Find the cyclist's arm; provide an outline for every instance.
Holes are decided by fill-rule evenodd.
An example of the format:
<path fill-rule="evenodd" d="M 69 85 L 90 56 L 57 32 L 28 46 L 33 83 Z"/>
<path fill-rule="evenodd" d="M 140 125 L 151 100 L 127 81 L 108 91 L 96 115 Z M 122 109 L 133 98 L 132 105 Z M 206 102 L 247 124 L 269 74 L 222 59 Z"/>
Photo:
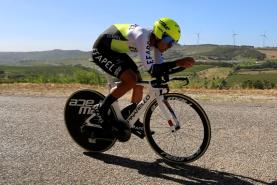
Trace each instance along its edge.
<path fill-rule="evenodd" d="M 154 48 L 154 54 L 155 62 L 156 64 L 160 64 L 164 63 L 164 59 L 162 53 L 156 48 Z"/>
<path fill-rule="evenodd" d="M 160 76 L 165 72 L 176 67 L 177 66 L 185 68 L 193 67 L 192 66 L 195 62 L 193 58 L 191 57 L 184 57 L 186 58 L 175 60 L 177 61 L 173 61 L 160 64 L 153 64 L 149 71 L 151 75 L 151 76 L 155 77 Z"/>
<path fill-rule="evenodd" d="M 149 40 L 149 34 L 151 33 L 149 32 L 150 31 L 140 27 L 136 27 L 130 34 L 131 39 L 132 39 L 135 44 L 135 46 L 137 49 L 138 54 L 141 62 L 147 71 L 151 68 L 152 65 L 157 63 L 161 63 L 163 62 L 163 58 L 161 54 L 158 50 L 154 49 L 154 59 L 152 58 L 151 53 L 151 48 Z"/>
<path fill-rule="evenodd" d="M 187 68 L 191 67 L 195 64 L 195 60 L 191 57 L 184 57 L 186 58 L 176 60 L 176 65 L 182 67 Z"/>
<path fill-rule="evenodd" d="M 151 56 L 151 50 L 150 43 L 147 38 L 146 38 L 144 34 L 142 34 L 137 38 L 136 42 L 138 53 L 138 54 L 140 57 L 141 62 L 146 69 L 148 71 L 155 62 L 153 58 Z"/>
<path fill-rule="evenodd" d="M 191 57 L 186 57 L 172 61 L 166 62 L 167 63 L 172 63 L 171 67 L 172 66 L 174 65 L 173 63 L 177 64 L 174 66 L 177 66 L 186 68 L 193 67 L 191 66 L 195 64 L 195 60 Z"/>

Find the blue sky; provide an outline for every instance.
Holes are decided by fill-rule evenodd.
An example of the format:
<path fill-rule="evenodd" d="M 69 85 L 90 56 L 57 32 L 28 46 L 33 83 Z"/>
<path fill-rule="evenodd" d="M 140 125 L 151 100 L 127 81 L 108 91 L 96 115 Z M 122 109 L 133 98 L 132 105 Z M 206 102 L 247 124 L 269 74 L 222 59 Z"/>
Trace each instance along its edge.
<path fill-rule="evenodd" d="M 265 41 L 265 46 L 277 46 L 277 0 L 234 0 L 230 1 L 216 0 L 142 0 L 138 1 L 122 0 L 96 1 L 98 0 L 0 0 L 0 51 L 36 51 L 58 49 L 76 49 L 86 51 L 90 50 L 94 41 L 100 33 L 113 23 L 135 23 L 147 28 L 151 28 L 154 21 L 162 17 L 170 17 L 176 20 L 180 24 L 182 31 L 181 44 L 197 44 L 197 33 L 199 33 L 199 44 L 233 44 L 232 34 L 237 32 L 236 41 L 236 45 L 246 45 L 263 46 L 263 40 L 261 35 L 265 33 L 268 37 Z"/>

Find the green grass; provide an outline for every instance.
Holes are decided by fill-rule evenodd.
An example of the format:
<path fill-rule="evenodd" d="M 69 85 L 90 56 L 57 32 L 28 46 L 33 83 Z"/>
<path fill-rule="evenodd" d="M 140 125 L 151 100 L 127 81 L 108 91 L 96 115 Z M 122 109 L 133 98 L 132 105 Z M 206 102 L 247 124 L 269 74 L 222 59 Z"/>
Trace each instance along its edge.
<path fill-rule="evenodd" d="M 187 74 L 183 76 L 190 76 L 190 84 L 186 87 L 193 88 L 210 88 L 214 89 L 216 88 L 220 88 L 220 87 L 222 83 L 228 76 L 233 70 L 231 67 L 216 67 L 212 65 L 197 65 L 181 73 L 185 74 Z M 178 88 L 182 87 L 182 83 L 178 82 L 173 82 L 171 87 Z M 180 76 L 182 75 L 178 75 L 176 76 Z"/>
<path fill-rule="evenodd" d="M 244 81 L 249 80 L 257 81 L 258 80 L 266 80 L 271 81 L 277 83 L 277 73 L 265 73 L 261 74 L 253 74 L 255 75 L 249 74 L 237 74 L 233 75 L 228 78 L 228 83 L 234 84 L 241 83 Z"/>
<path fill-rule="evenodd" d="M 245 69 L 234 72 L 231 67 L 216 67 L 212 65 L 207 65 L 201 64 L 175 74 L 177 76 L 190 76 L 190 85 L 186 87 L 195 88 L 210 88 L 214 89 L 223 88 L 249 88 L 268 89 L 277 87 L 277 69 L 259 69 L 258 71 L 251 69 Z M 0 66 L 0 83 L 18 83 L 22 82 L 27 83 L 71 83 L 94 84 L 105 84 L 105 77 L 94 69 L 78 65 L 74 66 L 65 65 L 65 66 Z M 172 82 L 171 86 L 175 88 L 181 88 L 183 83 Z M 142 72 L 143 79 L 150 79 L 148 72 Z"/>
<path fill-rule="evenodd" d="M 105 79 L 98 72 L 93 69 L 80 66 L 0 66 L 0 83 L 12 83 L 16 82 L 39 83 L 76 83 L 95 84 L 104 83 Z"/>
<path fill-rule="evenodd" d="M 259 74 L 235 74 L 230 76 L 227 80 L 228 87 L 241 88 L 257 88 L 261 89 L 268 88 L 275 88 L 277 84 L 277 73 L 263 73 Z"/>

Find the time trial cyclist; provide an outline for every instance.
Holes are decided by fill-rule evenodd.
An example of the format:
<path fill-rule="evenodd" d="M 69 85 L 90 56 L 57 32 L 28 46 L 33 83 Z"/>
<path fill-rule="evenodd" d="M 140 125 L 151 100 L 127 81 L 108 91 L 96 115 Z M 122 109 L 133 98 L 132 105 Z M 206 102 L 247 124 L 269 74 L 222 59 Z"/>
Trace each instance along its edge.
<path fill-rule="evenodd" d="M 117 78 L 121 81 L 117 87 L 113 89 L 111 93 L 106 96 L 102 103 L 95 106 L 95 115 L 94 119 L 98 120 L 99 124 L 103 124 L 103 128 L 111 128 L 113 125 L 109 122 L 107 113 L 113 102 L 114 102 L 132 89 L 133 90 L 131 100 L 131 104 L 123 110 L 123 116 L 127 117 L 126 112 L 134 110 L 137 104 L 142 100 L 143 92 L 143 87 L 135 84 L 141 80 L 141 75 L 136 64 L 133 60 L 127 53 L 130 52 L 137 52 L 141 63 L 148 72 L 153 76 L 159 75 L 159 71 L 164 67 L 173 67 L 178 66 L 188 68 L 192 66 L 195 62 L 193 58 L 188 57 L 172 62 L 166 62 L 167 66 L 164 63 L 162 54 L 178 42 L 181 36 L 181 31 L 179 25 L 173 19 L 165 17 L 160 19 L 155 22 L 152 30 L 147 29 L 135 24 L 114 24 L 107 29 L 98 37 L 93 46 L 92 55 L 93 62 L 107 73 Z M 132 132 L 136 132 L 143 135 L 143 124 L 139 121 L 135 123 L 134 131 L 133 129 Z"/>

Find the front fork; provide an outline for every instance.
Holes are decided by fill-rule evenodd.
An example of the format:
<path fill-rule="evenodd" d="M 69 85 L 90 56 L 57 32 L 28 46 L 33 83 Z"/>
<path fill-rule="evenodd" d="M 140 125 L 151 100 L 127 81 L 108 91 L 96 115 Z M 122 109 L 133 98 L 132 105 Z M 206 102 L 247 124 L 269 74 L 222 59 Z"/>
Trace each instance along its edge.
<path fill-rule="evenodd" d="M 160 108 L 162 112 L 165 116 L 167 120 L 167 122 L 170 127 L 171 132 L 175 132 L 180 129 L 180 124 L 174 111 L 166 99 L 165 99 L 163 94 L 161 94 L 157 97 L 157 101 Z"/>

